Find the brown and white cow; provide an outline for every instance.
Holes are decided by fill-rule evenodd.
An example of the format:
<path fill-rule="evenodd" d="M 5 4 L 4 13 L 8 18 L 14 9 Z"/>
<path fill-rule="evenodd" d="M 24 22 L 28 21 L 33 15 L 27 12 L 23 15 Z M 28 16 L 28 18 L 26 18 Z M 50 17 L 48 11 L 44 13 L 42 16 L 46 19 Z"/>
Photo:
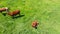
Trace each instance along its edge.
<path fill-rule="evenodd" d="M 0 8 L 0 11 L 1 13 L 5 11 L 8 11 L 8 7 L 2 7 L 4 8 Z"/>

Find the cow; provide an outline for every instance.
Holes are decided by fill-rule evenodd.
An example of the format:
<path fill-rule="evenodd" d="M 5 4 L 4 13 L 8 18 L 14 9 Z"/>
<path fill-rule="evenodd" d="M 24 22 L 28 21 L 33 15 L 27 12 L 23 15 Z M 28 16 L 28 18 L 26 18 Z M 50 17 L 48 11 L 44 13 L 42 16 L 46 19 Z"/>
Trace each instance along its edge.
<path fill-rule="evenodd" d="M 37 21 L 33 21 L 35 22 L 32 22 L 32 27 L 36 29 L 37 29 L 37 27 L 39 23 Z"/>
<path fill-rule="evenodd" d="M 9 12 L 6 13 L 14 18 L 14 15 L 15 17 L 18 13 L 20 17 L 20 10 L 16 10 L 11 12 L 7 11 Z"/>
<path fill-rule="evenodd" d="M 0 11 L 1 13 L 5 11 L 8 11 L 8 7 L 2 7 L 4 8 L 0 8 Z"/>

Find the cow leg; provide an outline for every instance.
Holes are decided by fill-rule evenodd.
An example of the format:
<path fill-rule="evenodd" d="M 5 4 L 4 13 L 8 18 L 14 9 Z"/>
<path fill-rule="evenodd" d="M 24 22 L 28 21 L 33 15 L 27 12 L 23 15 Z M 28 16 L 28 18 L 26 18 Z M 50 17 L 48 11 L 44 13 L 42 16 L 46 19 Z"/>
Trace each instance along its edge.
<path fill-rule="evenodd" d="M 1 12 L 2 14 L 2 11 Z"/>
<path fill-rule="evenodd" d="M 19 11 L 19 15 L 20 17 L 20 13 Z"/>
<path fill-rule="evenodd" d="M 12 18 L 14 19 L 15 14 L 14 16 L 13 14 Z"/>

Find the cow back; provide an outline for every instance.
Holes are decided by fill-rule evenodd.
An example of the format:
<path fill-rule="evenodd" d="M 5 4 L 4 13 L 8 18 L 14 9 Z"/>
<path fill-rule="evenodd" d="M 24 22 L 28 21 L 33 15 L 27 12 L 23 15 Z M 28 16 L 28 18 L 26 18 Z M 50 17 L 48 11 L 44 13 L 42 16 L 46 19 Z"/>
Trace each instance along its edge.
<path fill-rule="evenodd" d="M 19 13 L 20 11 L 19 10 L 15 10 L 14 12 L 13 10 L 13 15 L 15 15 Z"/>
<path fill-rule="evenodd" d="M 6 11 L 6 8 L 0 8 L 0 11 Z"/>

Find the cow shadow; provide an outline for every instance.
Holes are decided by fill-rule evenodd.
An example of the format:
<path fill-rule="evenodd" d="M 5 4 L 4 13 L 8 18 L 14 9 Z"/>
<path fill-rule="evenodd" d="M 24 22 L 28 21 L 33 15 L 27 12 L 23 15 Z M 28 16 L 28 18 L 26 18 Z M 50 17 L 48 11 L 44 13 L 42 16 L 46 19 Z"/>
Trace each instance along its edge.
<path fill-rule="evenodd" d="M 37 27 L 32 27 L 35 29 L 37 29 Z"/>
<path fill-rule="evenodd" d="M 20 18 L 26 15 L 18 15 L 20 16 L 15 16 L 13 19 L 17 18 L 15 19 Z"/>
<path fill-rule="evenodd" d="M 6 16 L 6 13 L 2 13 L 3 16 Z"/>
<path fill-rule="evenodd" d="M 34 29 L 37 29 L 37 27 L 34 27 Z"/>

